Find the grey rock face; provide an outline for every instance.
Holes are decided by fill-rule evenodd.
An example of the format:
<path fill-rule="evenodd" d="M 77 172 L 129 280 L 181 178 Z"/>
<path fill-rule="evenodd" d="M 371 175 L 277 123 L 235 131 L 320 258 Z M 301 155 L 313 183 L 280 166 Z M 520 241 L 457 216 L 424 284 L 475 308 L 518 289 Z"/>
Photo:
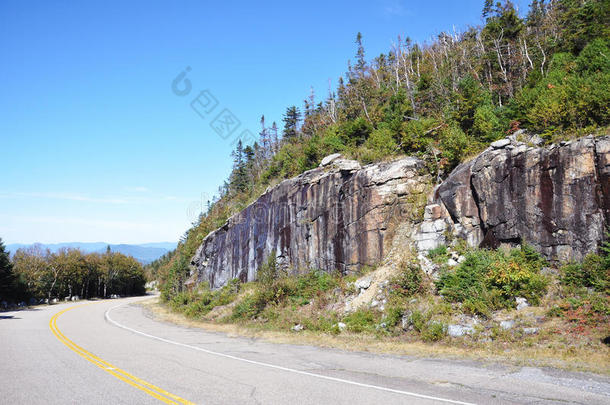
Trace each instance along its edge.
<path fill-rule="evenodd" d="M 409 157 L 394 161 L 361 167 L 357 162 L 344 159 L 339 156 L 330 156 L 324 161 L 325 165 L 284 181 L 264 193 L 259 199 L 239 213 L 230 218 L 224 226 L 206 236 L 190 263 L 194 266 L 191 277 L 192 282 L 208 281 L 212 288 L 218 288 L 235 277 L 247 282 L 256 279 L 256 269 L 274 252 L 279 264 L 290 271 L 302 269 L 340 270 L 345 273 L 358 269 L 362 266 L 378 264 L 384 256 L 384 245 L 389 219 L 408 219 L 415 195 L 420 195 L 424 201 L 429 177 L 419 173 L 424 164 L 421 160 Z"/>
<path fill-rule="evenodd" d="M 512 148 L 488 149 L 473 160 L 459 165 L 438 188 L 434 199 L 445 208 L 452 223 L 454 233 L 466 239 L 471 246 L 497 247 L 501 243 L 518 243 L 525 240 L 552 261 L 580 260 L 589 252 L 594 251 L 603 238 L 605 229 L 610 221 L 610 136 L 595 138 L 589 136 L 559 146 L 555 145 L 545 148 L 534 148 L 515 141 Z"/>
<path fill-rule="evenodd" d="M 244 281 L 254 280 L 259 266 L 274 252 L 280 265 L 291 272 L 303 269 L 339 270 L 345 273 L 379 263 L 386 253 L 389 221 L 418 222 L 410 238 L 422 258 L 431 249 L 447 243 L 446 236 L 451 234 L 465 239 L 470 246 L 497 247 L 502 243 L 515 244 L 525 240 L 552 261 L 579 260 L 598 246 L 610 221 L 610 136 L 594 138 L 589 137 L 544 148 L 531 146 L 514 138 L 501 140 L 472 160 L 459 165 L 436 190 L 425 208 L 423 222 L 419 223 L 421 213 L 414 213 L 415 202 L 426 192 L 431 177 L 420 174 L 424 163 L 415 157 L 361 167 L 358 162 L 345 159 L 337 154 L 326 157 L 320 166 L 270 188 L 255 202 L 228 220 L 225 225 L 206 236 L 192 260 L 191 282 L 208 281 L 212 288 L 218 288 L 234 278 Z M 434 266 L 430 263 L 427 273 L 434 273 Z"/>

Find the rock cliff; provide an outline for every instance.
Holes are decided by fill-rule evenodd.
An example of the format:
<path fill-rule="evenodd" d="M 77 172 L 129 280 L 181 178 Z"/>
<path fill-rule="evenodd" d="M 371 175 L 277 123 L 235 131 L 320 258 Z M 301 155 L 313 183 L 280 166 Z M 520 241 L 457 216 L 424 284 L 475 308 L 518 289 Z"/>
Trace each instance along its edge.
<path fill-rule="evenodd" d="M 377 263 L 385 256 L 389 220 L 408 217 L 416 206 L 424 207 L 431 177 L 422 174 L 423 161 L 409 157 L 394 161 L 361 167 L 358 162 L 344 159 L 339 155 L 331 155 L 323 160 L 320 167 L 284 181 L 267 191 L 255 202 L 239 213 L 230 218 L 224 226 L 206 236 L 192 260 L 192 282 L 208 281 L 212 288 L 221 286 L 234 277 L 247 282 L 256 278 L 256 269 L 274 252 L 280 265 L 291 271 L 314 268 L 329 271 L 339 270 L 346 272 Z"/>
<path fill-rule="evenodd" d="M 399 250 L 408 251 L 412 245 L 422 253 L 439 245 L 449 243 L 451 238 L 464 238 L 470 246 L 496 247 L 503 243 L 515 244 L 526 241 L 552 261 L 579 260 L 598 246 L 610 221 L 610 137 L 590 137 L 547 147 L 534 146 L 539 141 L 520 142 L 513 137 L 497 141 L 475 158 L 459 166 L 431 193 L 431 177 L 425 173 L 422 160 L 411 157 L 362 167 L 356 162 L 334 155 L 326 157 L 318 168 L 282 182 L 267 191 L 255 202 L 229 219 L 225 225 L 207 236 L 193 258 L 191 282 L 208 281 L 212 288 L 220 287 L 233 277 L 247 282 L 256 279 L 257 268 L 272 254 L 276 255 L 279 264 L 289 271 L 312 268 L 345 273 L 386 260 L 388 266 Z M 391 221 L 401 236 L 390 244 Z"/>
<path fill-rule="evenodd" d="M 430 217 L 430 221 L 446 220 L 455 235 L 466 239 L 471 246 L 484 246 L 495 247 L 502 243 L 518 243 L 525 240 L 552 261 L 579 260 L 598 246 L 610 221 L 610 136 L 595 138 L 589 136 L 578 140 L 545 147 L 535 147 L 519 141 L 514 138 L 498 141 L 474 159 L 458 166 L 436 190 L 434 197 L 436 204 L 428 207 L 427 212 L 436 211 L 436 215 Z M 443 235 L 436 235 L 436 239 L 430 236 L 422 247 L 430 248 L 439 243 L 443 243 Z"/>

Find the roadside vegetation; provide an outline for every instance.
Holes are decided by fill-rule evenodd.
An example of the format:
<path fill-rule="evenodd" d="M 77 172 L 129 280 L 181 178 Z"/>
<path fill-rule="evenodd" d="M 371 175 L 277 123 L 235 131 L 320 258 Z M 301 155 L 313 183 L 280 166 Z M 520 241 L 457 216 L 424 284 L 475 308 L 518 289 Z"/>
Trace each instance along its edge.
<path fill-rule="evenodd" d="M 114 295 L 139 295 L 145 293 L 146 277 L 142 266 L 135 258 L 107 250 L 104 254 L 94 253 L 85 254 L 77 249 L 63 249 L 56 253 L 51 253 L 48 249 L 44 250 L 37 246 L 19 249 L 11 259 L 0 239 L 0 305 L 4 308 L 16 305 L 22 306 L 44 302 L 51 302 L 55 299 L 59 300 L 76 298 L 108 297 Z"/>
<path fill-rule="evenodd" d="M 304 332 L 321 336 L 368 336 L 391 342 L 425 342 L 443 346 L 459 346 L 479 350 L 492 343 L 505 349 L 536 348 L 546 356 L 558 358 L 595 352 L 599 355 L 610 354 L 608 343 L 610 332 L 610 244 L 606 243 L 600 250 L 600 254 L 589 254 L 582 263 L 570 263 L 554 270 L 531 248 L 524 244 L 521 248 L 492 250 L 466 249 L 459 264 L 450 267 L 447 260 L 441 261 L 440 276 L 431 277 L 424 273 L 415 260 L 407 260 L 400 265 L 397 273 L 384 284 L 377 305 L 369 304 L 350 310 L 345 305 L 360 293 L 358 279 L 367 278 L 366 274 L 344 276 L 313 270 L 291 275 L 281 272 L 272 258 L 263 267 L 258 281 L 242 284 L 236 278 L 223 288 L 213 291 L 201 286 L 199 290 L 181 293 L 167 299 L 170 308 L 192 319 L 221 324 L 238 324 L 248 329 L 292 333 Z M 429 253 L 433 257 L 447 246 Z"/>

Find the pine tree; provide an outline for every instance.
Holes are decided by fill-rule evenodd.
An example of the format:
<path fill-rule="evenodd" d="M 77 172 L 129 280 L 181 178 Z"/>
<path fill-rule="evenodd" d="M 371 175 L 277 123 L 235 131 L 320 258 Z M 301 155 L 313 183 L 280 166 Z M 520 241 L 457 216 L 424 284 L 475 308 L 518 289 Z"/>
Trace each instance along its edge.
<path fill-rule="evenodd" d="M 235 193 L 240 192 L 247 190 L 249 181 L 248 183 L 246 164 L 244 157 L 244 152 L 243 145 L 241 140 L 239 140 L 235 150 L 232 154 L 233 160 L 233 169 L 232 173 L 230 186 L 231 190 Z"/>
<path fill-rule="evenodd" d="M 356 59 L 356 65 L 355 69 L 359 78 L 361 78 L 364 74 L 366 67 L 365 51 L 362 42 L 362 34 L 358 31 L 356 39 L 357 48 Z"/>
<path fill-rule="evenodd" d="M 295 105 L 287 108 L 286 112 L 283 118 L 284 125 L 284 129 L 283 136 L 285 140 L 290 141 L 296 139 L 298 135 L 298 126 L 301 116 L 299 109 Z"/>

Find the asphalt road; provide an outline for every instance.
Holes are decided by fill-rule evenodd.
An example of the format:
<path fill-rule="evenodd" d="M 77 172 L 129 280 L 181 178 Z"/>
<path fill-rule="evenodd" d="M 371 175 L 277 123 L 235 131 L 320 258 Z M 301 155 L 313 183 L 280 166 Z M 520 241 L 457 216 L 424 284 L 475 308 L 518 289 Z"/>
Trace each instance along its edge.
<path fill-rule="evenodd" d="M 532 404 L 553 403 L 610 404 L 610 379 L 588 374 L 483 364 L 474 362 L 426 359 L 343 351 L 306 346 L 267 343 L 259 340 L 229 337 L 223 334 L 173 325 L 154 320 L 138 306 L 130 304 L 147 297 L 61 304 L 26 310 L 0 313 L 0 404 L 146 404 L 163 403 L 232 404 L 380 404 L 523 403 Z"/>

